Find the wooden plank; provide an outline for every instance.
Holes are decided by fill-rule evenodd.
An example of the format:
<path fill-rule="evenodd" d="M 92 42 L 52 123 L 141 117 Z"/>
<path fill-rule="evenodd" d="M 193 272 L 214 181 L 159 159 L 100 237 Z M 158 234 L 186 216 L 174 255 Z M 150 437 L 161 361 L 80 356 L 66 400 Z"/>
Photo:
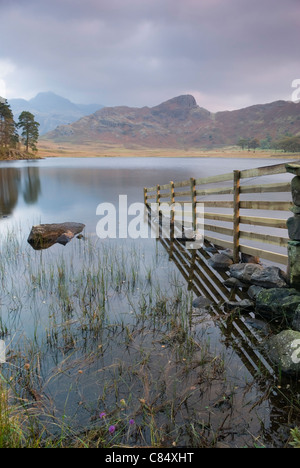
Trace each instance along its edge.
<path fill-rule="evenodd" d="M 275 165 L 270 166 L 266 166 L 258 168 L 246 170 L 241 171 L 241 179 L 256 177 L 286 173 L 286 163 Z"/>
<path fill-rule="evenodd" d="M 160 185 L 157 185 L 156 201 L 156 202 L 159 206 L 160 202 L 160 198 L 161 200 L 160 193 Z"/>
<path fill-rule="evenodd" d="M 234 217 L 233 224 L 233 242 L 234 246 L 233 251 L 233 258 L 235 263 L 239 263 L 239 249 L 240 227 L 240 171 L 235 170 L 234 173 L 234 208 L 233 219 Z"/>
<path fill-rule="evenodd" d="M 176 196 L 189 197 L 191 196 L 191 192 L 189 191 L 177 191 L 175 192 Z"/>
<path fill-rule="evenodd" d="M 196 185 L 206 185 L 206 184 L 222 182 L 227 181 L 233 181 L 233 172 L 225 174 L 214 176 L 213 176 L 206 178 L 200 178 L 195 180 Z"/>
<path fill-rule="evenodd" d="M 265 260 L 269 260 L 269 261 L 285 265 L 289 264 L 288 263 L 288 256 L 286 255 L 275 253 L 273 252 L 255 248 L 240 244 L 240 252 L 261 258 L 264 258 Z"/>
<path fill-rule="evenodd" d="M 206 212 L 205 214 L 204 212 L 204 219 L 207 219 L 211 220 L 229 222 L 233 222 L 233 215 L 229 214 L 225 214 L 213 213 Z"/>
<path fill-rule="evenodd" d="M 171 180 L 170 185 L 170 196 L 169 194 L 171 203 L 172 204 L 176 203 L 175 202 L 175 195 L 174 184 Z"/>
<path fill-rule="evenodd" d="M 196 182 L 194 178 L 191 178 L 190 181 L 190 190 L 192 205 L 192 219 L 194 231 L 196 231 L 197 227 L 197 215 L 196 211 L 197 205 L 197 199 L 196 186 Z"/>
<path fill-rule="evenodd" d="M 262 201 L 241 201 L 240 204 L 240 208 L 243 209 L 268 210 L 279 211 L 288 211 L 292 205 L 292 202 Z M 207 205 L 207 203 L 204 204 Z"/>
<path fill-rule="evenodd" d="M 170 183 L 170 196 L 171 204 L 174 205 L 175 205 L 175 194 L 174 183 L 172 180 Z M 175 214 L 174 216 L 175 207 L 174 207 L 171 212 L 171 237 L 175 236 L 174 235 L 174 222 Z"/>
<path fill-rule="evenodd" d="M 234 233 L 234 230 L 229 228 L 221 227 L 222 226 L 211 225 L 205 224 L 204 229 L 210 231 L 225 235 L 230 236 L 232 237 Z"/>
<path fill-rule="evenodd" d="M 240 234 L 240 238 L 260 242 L 266 243 L 282 247 L 287 247 L 289 239 L 277 236 L 275 236 L 264 234 L 255 233 L 251 232 L 241 231 Z"/>
<path fill-rule="evenodd" d="M 176 182 L 174 183 L 174 187 L 176 188 L 189 187 L 190 185 L 190 180 L 184 180 L 186 181 Z"/>
<path fill-rule="evenodd" d="M 233 187 L 227 187 L 223 188 L 218 188 L 203 190 L 197 190 L 197 196 L 208 196 L 218 194 L 222 195 L 223 194 L 233 194 L 234 190 Z"/>
<path fill-rule="evenodd" d="M 233 201 L 204 201 L 205 207 L 212 207 L 225 208 L 229 208 L 233 209 L 234 206 Z"/>
<path fill-rule="evenodd" d="M 164 184 L 166 185 L 161 185 L 161 190 L 169 190 L 170 188 L 170 184 Z"/>
<path fill-rule="evenodd" d="M 154 187 L 146 188 L 146 189 L 148 193 L 151 192 L 156 192 L 156 186 Z"/>
<path fill-rule="evenodd" d="M 274 228 L 287 229 L 287 221 L 283 219 L 271 218 L 254 217 L 248 216 L 240 216 L 240 224 L 252 225 L 259 226 L 273 227 Z"/>
<path fill-rule="evenodd" d="M 187 211 L 183 210 L 179 211 L 180 210 L 176 211 L 175 209 L 175 215 L 179 215 L 178 216 L 182 215 L 186 216 L 191 217 L 193 216 L 193 212 L 191 211 Z"/>
<path fill-rule="evenodd" d="M 205 234 L 205 239 L 215 245 L 225 247 L 223 248 L 228 248 L 232 249 L 233 247 L 233 242 L 231 241 L 227 241 L 223 239 L 213 237 Z"/>
<path fill-rule="evenodd" d="M 290 194 L 291 188 L 291 184 L 289 183 L 282 183 L 278 184 L 265 184 L 261 185 L 245 186 L 241 186 L 240 191 L 241 194 L 258 193 L 266 193 L 277 192 L 275 193 L 289 192 Z"/>
<path fill-rule="evenodd" d="M 155 194 L 151 194 L 153 195 L 147 195 L 147 198 L 148 200 L 152 199 L 156 199 L 157 195 Z"/>
<path fill-rule="evenodd" d="M 164 194 L 160 193 L 160 198 L 170 198 L 170 192 L 168 193 L 162 193 Z M 170 203 L 172 204 L 171 200 Z"/>

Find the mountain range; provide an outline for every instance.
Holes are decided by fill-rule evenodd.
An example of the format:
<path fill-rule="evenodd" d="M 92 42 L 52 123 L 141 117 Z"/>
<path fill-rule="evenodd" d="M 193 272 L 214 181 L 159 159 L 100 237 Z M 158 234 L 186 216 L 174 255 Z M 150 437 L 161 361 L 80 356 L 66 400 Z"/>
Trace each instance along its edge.
<path fill-rule="evenodd" d="M 35 117 L 36 121 L 40 123 L 39 131 L 41 136 L 42 135 L 54 129 L 58 126 L 71 123 L 76 121 L 82 117 L 93 113 L 103 107 L 102 105 L 94 104 L 88 105 L 71 103 L 73 102 L 52 92 L 43 92 L 28 101 L 24 99 L 12 99 L 8 101 L 14 115 L 15 121 L 18 121 L 19 114 L 23 111 L 30 111 Z"/>
<path fill-rule="evenodd" d="M 175 148 L 182 149 L 219 147 L 236 144 L 239 138 L 252 138 L 276 140 L 287 135 L 293 135 L 300 134 L 300 104 L 286 101 L 278 101 L 266 104 L 256 105 L 238 110 L 213 113 L 197 105 L 195 98 L 191 95 L 181 95 L 154 107 L 133 108 L 124 106 L 118 107 L 105 107 L 68 125 L 61 125 L 43 137 L 43 141 L 50 141 L 54 143 L 65 143 L 77 145 L 89 145 L 93 144 L 98 146 L 115 145 L 130 148 Z"/>

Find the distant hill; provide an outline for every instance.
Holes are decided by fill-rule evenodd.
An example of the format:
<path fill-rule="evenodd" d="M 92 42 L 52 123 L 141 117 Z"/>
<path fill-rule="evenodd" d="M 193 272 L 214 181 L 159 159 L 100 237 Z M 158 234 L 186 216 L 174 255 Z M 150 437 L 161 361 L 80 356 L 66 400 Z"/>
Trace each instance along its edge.
<path fill-rule="evenodd" d="M 84 116 L 92 113 L 102 108 L 102 105 L 94 104 L 89 105 L 79 104 L 75 104 L 67 99 L 50 92 L 43 92 L 28 101 L 21 99 L 12 99 L 8 101 L 10 105 L 16 122 L 22 111 L 28 111 L 35 115 L 36 121 L 40 122 L 40 136 L 56 128 L 57 126 L 72 123 Z"/>
<path fill-rule="evenodd" d="M 141 108 L 119 107 L 104 108 L 69 125 L 62 125 L 42 138 L 56 143 L 87 144 L 99 144 L 99 147 L 108 144 L 131 147 L 174 148 L 206 148 L 230 145 L 235 145 L 239 138 L 256 138 L 260 139 L 270 138 L 275 140 L 285 135 L 293 135 L 300 134 L 300 105 L 292 102 L 278 101 L 268 104 L 257 105 L 238 110 L 213 113 L 197 105 L 196 101 L 192 95 L 183 95 L 172 99 L 152 108 L 146 107 Z"/>

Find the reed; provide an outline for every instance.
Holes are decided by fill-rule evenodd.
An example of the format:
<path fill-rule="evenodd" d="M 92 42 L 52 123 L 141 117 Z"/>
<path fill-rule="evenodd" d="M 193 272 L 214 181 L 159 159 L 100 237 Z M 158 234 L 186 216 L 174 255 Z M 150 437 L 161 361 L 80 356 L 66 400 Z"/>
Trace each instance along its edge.
<path fill-rule="evenodd" d="M 7 343 L 7 363 L 1 365 L 0 440 L 1 446 L 44 447 L 95 447 L 140 446 L 167 447 L 181 446 L 198 447 L 214 446 L 227 435 L 228 427 L 234 427 L 236 415 L 234 410 L 236 394 L 247 396 L 245 380 L 240 387 L 232 384 L 241 378 L 239 371 L 232 377 L 231 372 L 232 349 L 229 353 L 220 343 L 220 332 L 210 314 L 195 315 L 192 308 L 193 293 L 167 256 L 160 251 L 134 244 L 99 241 L 89 237 L 85 242 L 75 240 L 64 249 L 57 245 L 49 251 L 34 252 L 16 232 L 11 231 L 1 235 L 0 242 L 1 257 L 0 268 L 1 295 L 0 318 L 0 335 Z M 296 399 L 293 399 L 293 413 L 298 414 Z"/>

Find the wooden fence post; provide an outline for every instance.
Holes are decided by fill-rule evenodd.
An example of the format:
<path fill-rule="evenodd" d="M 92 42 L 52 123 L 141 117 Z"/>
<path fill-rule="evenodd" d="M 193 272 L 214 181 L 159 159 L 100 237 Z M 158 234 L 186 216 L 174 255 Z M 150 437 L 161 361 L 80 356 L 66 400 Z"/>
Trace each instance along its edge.
<path fill-rule="evenodd" d="M 174 207 L 175 201 L 175 188 L 174 183 L 172 180 L 170 183 L 170 200 L 172 208 L 171 212 L 170 227 L 170 238 L 173 239 L 174 239 L 175 224 L 175 205 Z"/>
<path fill-rule="evenodd" d="M 160 193 L 160 185 L 157 185 L 156 201 L 156 202 L 158 205 L 158 210 L 160 205 L 161 200 Z"/>
<path fill-rule="evenodd" d="M 148 201 L 147 192 L 147 188 L 144 188 L 144 202 L 147 207 Z"/>
<path fill-rule="evenodd" d="M 233 250 L 233 258 L 235 263 L 239 263 L 240 243 L 240 171 L 236 170 L 234 172 L 234 214 L 233 212 L 234 218 L 234 222 L 233 245 L 234 243 Z"/>
<path fill-rule="evenodd" d="M 197 226 L 197 211 L 196 213 L 197 207 L 197 203 L 196 184 L 196 180 L 193 178 L 191 178 L 190 181 L 191 194 L 192 208 L 192 218 L 193 228 L 194 232 L 196 232 Z"/>

